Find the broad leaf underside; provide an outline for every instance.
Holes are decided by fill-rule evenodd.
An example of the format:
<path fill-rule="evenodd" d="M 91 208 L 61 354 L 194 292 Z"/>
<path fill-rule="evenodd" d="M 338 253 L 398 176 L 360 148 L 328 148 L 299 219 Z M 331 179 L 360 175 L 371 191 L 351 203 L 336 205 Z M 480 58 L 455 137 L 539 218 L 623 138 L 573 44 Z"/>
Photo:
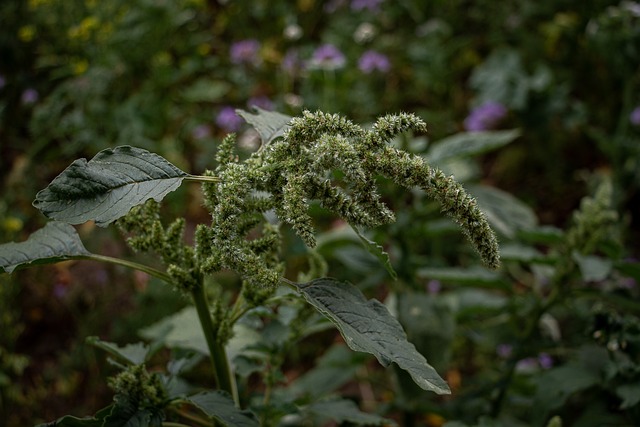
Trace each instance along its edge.
<path fill-rule="evenodd" d="M 367 300 L 358 288 L 350 284 L 327 278 L 322 278 L 297 286 L 304 298 L 337 326 L 349 347 L 354 350 L 373 354 L 383 366 L 387 367 L 393 362 L 410 374 L 413 379 L 422 389 L 441 394 L 450 394 L 450 388 L 435 370 L 407 339 L 406 335 L 399 322 L 391 315 L 383 304 L 375 299 Z"/>
<path fill-rule="evenodd" d="M 73 224 L 80 224 L 93 219 L 97 225 L 105 226 L 128 213 L 131 208 L 153 198 L 158 202 L 167 194 L 178 188 L 187 174 L 160 156 L 143 149 L 126 146 L 103 150 L 90 160 L 80 159 L 75 161 L 51 182 L 49 186 L 38 193 L 33 204 L 49 218 Z"/>
<path fill-rule="evenodd" d="M 0 245 L 0 266 L 5 272 L 10 273 L 16 268 L 24 265 L 50 263 L 68 259 L 74 257 L 90 255 L 82 243 L 73 226 L 65 223 L 53 221 L 49 223 L 41 229 L 35 232 L 25 242 L 13 243 L 15 242 Z"/>

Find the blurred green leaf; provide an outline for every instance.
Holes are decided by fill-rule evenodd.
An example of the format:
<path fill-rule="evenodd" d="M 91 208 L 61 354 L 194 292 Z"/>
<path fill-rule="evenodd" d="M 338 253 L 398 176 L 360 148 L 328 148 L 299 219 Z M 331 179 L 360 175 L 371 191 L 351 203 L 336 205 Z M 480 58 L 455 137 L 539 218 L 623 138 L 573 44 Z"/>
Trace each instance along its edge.
<path fill-rule="evenodd" d="M 427 154 L 427 160 L 433 164 L 439 164 L 443 162 L 454 158 L 479 155 L 499 148 L 508 144 L 520 136 L 521 132 L 515 128 L 514 130 L 466 132 L 456 134 L 436 142 L 430 149 Z"/>
<path fill-rule="evenodd" d="M 160 156 L 143 149 L 127 146 L 123 146 L 101 151 L 92 160 L 80 159 L 76 160 L 59 175 L 43 190 L 38 193 L 33 205 L 50 218 L 77 225 L 93 219 L 100 226 L 105 226 L 128 213 L 131 208 L 150 199 L 161 201 L 166 195 L 179 187 L 187 174 Z"/>
<path fill-rule="evenodd" d="M 227 94 L 231 89 L 231 85 L 223 81 L 209 79 L 207 78 L 201 78 L 188 87 L 183 90 L 182 96 L 186 102 L 217 102 Z"/>
<path fill-rule="evenodd" d="M 407 339 L 399 322 L 391 315 L 383 304 L 376 300 L 367 300 L 357 287 L 329 278 L 321 278 L 297 286 L 304 298 L 313 306 L 335 324 L 351 349 L 373 354 L 383 366 L 388 367 L 393 361 L 402 369 L 407 371 L 422 389 L 440 394 L 450 394 L 449 387 L 435 370 Z"/>
<path fill-rule="evenodd" d="M 618 386 L 615 390 L 616 394 L 623 400 L 620 406 L 620 409 L 625 409 L 630 408 L 640 403 L 640 383 L 631 383 Z"/>
<path fill-rule="evenodd" d="M 232 398 L 226 393 L 219 391 L 205 391 L 192 396 L 186 397 L 185 400 L 202 410 L 206 415 L 213 418 L 224 425 L 231 427 L 259 427 L 259 424 L 254 414 L 246 410 L 241 410 L 236 407 Z"/>
<path fill-rule="evenodd" d="M 44 227 L 30 235 L 26 242 L 14 243 L 8 243 L 0 245 L 0 267 L 7 273 L 13 272 L 15 268 L 27 265 L 53 263 L 72 258 L 91 255 L 86 249 L 80 239 L 74 227 L 66 223 L 54 221 L 47 223 Z"/>
<path fill-rule="evenodd" d="M 555 409 L 562 406 L 571 395 L 581 390 L 586 389 L 599 383 L 601 379 L 597 373 L 577 362 L 569 362 L 569 363 L 542 373 L 538 378 L 538 390 L 534 402 L 535 412 L 539 414 L 546 414 Z"/>
<path fill-rule="evenodd" d="M 496 230 L 496 231 L 509 238 L 514 238 L 519 230 L 526 229 L 531 229 L 537 225 L 537 218 L 533 210 L 524 203 L 512 195 L 496 188 L 482 185 L 467 186 L 469 193 L 475 197 L 479 207 L 483 210 L 489 222 Z"/>
<path fill-rule="evenodd" d="M 536 420 L 535 424 L 541 424 L 546 418 L 548 413 L 564 405 L 571 396 L 576 393 L 602 383 L 604 369 L 609 360 L 608 350 L 600 347 L 586 345 L 581 347 L 575 357 L 563 365 L 543 372 L 536 378 L 537 390 L 533 403 L 533 411 Z"/>
<path fill-rule="evenodd" d="M 583 280 L 587 282 L 597 282 L 603 280 L 608 277 L 612 270 L 613 266 L 612 260 L 592 255 L 582 255 L 576 252 L 571 255 L 578 265 L 582 276 Z"/>
<path fill-rule="evenodd" d="M 147 327 L 139 331 L 140 335 L 146 339 L 161 342 L 169 348 L 181 348 L 193 350 L 205 355 L 209 354 L 208 346 L 204 335 L 201 328 L 195 307 L 190 306 Z"/>
<path fill-rule="evenodd" d="M 516 261 L 526 263 L 547 263 L 551 262 L 547 256 L 534 248 L 535 247 L 513 243 L 511 244 L 505 244 L 500 246 L 500 256 L 503 261 Z"/>
<path fill-rule="evenodd" d="M 546 244 L 555 244 L 560 243 L 564 237 L 564 231 L 554 226 L 544 225 L 518 230 L 517 237 L 529 243 Z"/>
<path fill-rule="evenodd" d="M 298 397 L 307 395 L 317 398 L 333 391 L 339 388 L 354 378 L 363 361 L 362 354 L 351 351 L 348 347 L 342 344 L 335 344 L 320 357 L 316 362 L 314 368 L 294 380 L 283 392 Z"/>
<path fill-rule="evenodd" d="M 354 401 L 343 399 L 338 399 L 334 400 L 328 400 L 316 402 L 309 405 L 304 409 L 322 419 L 331 419 L 339 424 L 344 423 L 352 423 L 356 425 L 370 425 L 393 426 L 397 424 L 391 420 L 372 414 L 361 412 Z"/>
<path fill-rule="evenodd" d="M 419 269 L 416 273 L 418 277 L 426 279 L 471 286 L 476 286 L 496 288 L 504 288 L 508 286 L 508 282 L 505 281 L 499 273 L 488 270 L 481 267 L 473 267 L 466 269 L 461 268 L 439 267 L 428 267 Z"/>
<path fill-rule="evenodd" d="M 112 355 L 123 359 L 134 365 L 138 365 L 144 363 L 150 355 L 150 348 L 145 344 L 140 342 L 138 343 L 125 345 L 124 347 L 121 347 L 116 344 L 100 340 L 98 337 L 92 336 L 87 338 L 87 343 L 106 351 Z"/>
<path fill-rule="evenodd" d="M 292 117 L 281 113 L 264 110 L 258 107 L 254 107 L 251 112 L 240 109 L 236 110 L 237 114 L 247 121 L 259 133 L 263 145 L 269 143 L 275 139 L 282 136 L 288 125 L 288 124 Z"/>

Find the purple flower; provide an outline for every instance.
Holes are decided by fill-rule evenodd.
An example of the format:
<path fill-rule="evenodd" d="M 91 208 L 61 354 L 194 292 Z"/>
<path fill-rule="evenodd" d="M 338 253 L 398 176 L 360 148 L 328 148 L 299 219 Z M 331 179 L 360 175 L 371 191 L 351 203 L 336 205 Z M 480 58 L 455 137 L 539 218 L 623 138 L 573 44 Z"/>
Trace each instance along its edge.
<path fill-rule="evenodd" d="M 0 89 L 2 89 L 6 84 L 6 80 L 4 76 L 0 75 Z"/>
<path fill-rule="evenodd" d="M 333 44 L 324 44 L 316 49 L 312 55 L 311 64 L 318 68 L 329 70 L 335 70 L 344 67 L 346 60 L 345 56 Z"/>
<path fill-rule="evenodd" d="M 427 290 L 429 294 L 434 295 L 439 293 L 441 289 L 441 282 L 437 280 L 430 280 L 427 284 Z"/>
<path fill-rule="evenodd" d="M 230 58 L 232 63 L 237 64 L 243 64 L 241 63 L 257 65 L 260 61 L 259 55 L 260 45 L 259 41 L 252 39 L 246 39 L 233 43 L 230 48 Z"/>
<path fill-rule="evenodd" d="M 509 344 L 499 344 L 496 348 L 496 354 L 501 358 L 506 359 L 510 357 L 513 352 L 513 346 Z"/>
<path fill-rule="evenodd" d="M 378 71 L 385 73 L 389 71 L 391 67 L 390 61 L 387 56 L 378 52 L 372 50 L 368 50 L 363 53 L 358 62 L 358 67 L 364 74 L 369 74 L 377 70 Z"/>
<path fill-rule="evenodd" d="M 549 354 L 545 353 L 540 353 L 538 356 L 538 362 L 541 368 L 544 369 L 550 369 L 553 365 L 554 364 L 553 359 Z"/>
<path fill-rule="evenodd" d="M 346 0 L 329 0 L 331 1 L 325 3 L 323 8 L 326 13 L 331 13 L 335 12 L 340 8 L 346 3 Z"/>
<path fill-rule="evenodd" d="M 201 140 L 207 138 L 211 136 L 211 130 L 210 126 L 205 124 L 203 124 L 196 126 L 191 132 L 193 139 L 197 140 Z"/>
<path fill-rule="evenodd" d="M 238 131 L 241 127 L 243 123 L 243 119 L 237 115 L 234 108 L 230 106 L 226 106 L 221 109 L 216 118 L 216 124 L 222 129 L 227 132 L 234 132 Z"/>
<path fill-rule="evenodd" d="M 302 69 L 304 65 L 299 56 L 297 51 L 294 49 L 289 49 L 283 58 L 281 64 L 281 68 L 286 72 L 291 75 L 295 75 Z"/>
<path fill-rule="evenodd" d="M 351 10 L 358 11 L 362 10 L 367 9 L 371 12 L 376 13 L 380 11 L 380 5 L 384 0 L 351 0 Z"/>
<path fill-rule="evenodd" d="M 24 105 L 29 105 L 34 104 L 38 101 L 39 97 L 39 96 L 38 92 L 34 89 L 30 88 L 24 91 L 21 96 L 21 103 Z"/>
<path fill-rule="evenodd" d="M 264 110 L 273 110 L 274 108 L 273 102 L 267 97 L 265 96 L 256 96 L 258 97 L 253 97 L 249 99 L 247 103 L 248 107 L 258 107 Z"/>
<path fill-rule="evenodd" d="M 507 115 L 507 109 L 501 104 L 494 101 L 488 101 L 473 109 L 469 115 L 464 121 L 464 126 L 467 131 L 480 131 L 492 129 Z"/>
<path fill-rule="evenodd" d="M 632 124 L 636 126 L 640 126 L 640 106 L 637 106 L 630 114 L 629 119 Z"/>

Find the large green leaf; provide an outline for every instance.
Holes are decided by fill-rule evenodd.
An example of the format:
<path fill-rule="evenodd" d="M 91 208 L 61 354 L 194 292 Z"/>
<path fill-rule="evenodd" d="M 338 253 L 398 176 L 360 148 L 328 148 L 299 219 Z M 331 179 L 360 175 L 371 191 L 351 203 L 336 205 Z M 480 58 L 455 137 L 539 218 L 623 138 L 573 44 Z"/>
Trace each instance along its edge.
<path fill-rule="evenodd" d="M 51 182 L 48 187 L 38 193 L 33 204 L 47 217 L 72 224 L 79 224 L 93 219 L 99 226 L 105 226 L 128 213 L 131 208 L 150 199 L 161 200 L 169 193 L 178 188 L 187 174 L 160 156 L 142 149 L 128 146 L 123 146 L 101 151 L 92 160 L 80 159 L 76 160 Z"/>
<path fill-rule="evenodd" d="M 52 263 L 72 258 L 90 255 L 81 241 L 73 226 L 60 222 L 50 222 L 46 226 L 32 234 L 26 241 L 18 243 L 9 243 L 0 245 L 0 266 L 5 272 L 10 273 L 17 267 L 33 264 L 39 264 Z"/>
<path fill-rule="evenodd" d="M 320 312 L 335 324 L 351 349 L 373 354 L 383 366 L 387 367 L 393 362 L 410 374 L 413 379 L 422 389 L 440 394 L 450 394 L 450 388 L 435 370 L 407 339 L 406 335 L 399 322 L 391 315 L 383 304 L 375 299 L 367 300 L 357 287 L 329 278 L 321 278 L 297 286 L 304 298 Z"/>
<path fill-rule="evenodd" d="M 450 159 L 481 154 L 501 147 L 511 142 L 520 135 L 520 131 L 516 129 L 512 130 L 469 132 L 459 133 L 438 141 L 428 152 L 427 156 L 430 163 L 437 164 Z"/>
<path fill-rule="evenodd" d="M 259 427 L 259 424 L 254 415 L 250 411 L 238 409 L 229 395 L 223 392 L 217 391 L 205 391 L 184 399 L 190 402 L 201 410 L 208 416 L 213 418 L 224 425 L 232 427 Z"/>
<path fill-rule="evenodd" d="M 253 126 L 260 136 L 263 144 L 267 144 L 277 138 L 282 136 L 286 128 L 292 117 L 281 113 L 264 110 L 255 106 L 252 112 L 249 112 L 239 109 L 235 112 L 240 116 L 252 126 Z"/>

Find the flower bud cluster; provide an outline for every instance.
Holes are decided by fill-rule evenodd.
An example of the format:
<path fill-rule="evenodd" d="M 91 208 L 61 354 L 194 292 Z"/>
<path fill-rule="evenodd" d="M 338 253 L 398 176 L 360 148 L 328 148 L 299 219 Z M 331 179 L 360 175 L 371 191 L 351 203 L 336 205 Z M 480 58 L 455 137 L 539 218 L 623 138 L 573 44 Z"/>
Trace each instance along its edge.
<path fill-rule="evenodd" d="M 272 199 L 266 195 L 261 195 L 256 192 L 258 188 L 257 182 L 264 178 L 254 161 L 240 162 L 233 152 L 236 137 L 230 134 L 222 143 L 217 155 L 218 167 L 207 175 L 217 175 L 218 181 L 204 184 L 205 204 L 213 215 L 210 226 L 200 225 L 196 231 L 196 253 L 202 262 L 203 272 L 211 273 L 227 269 L 235 271 L 245 280 L 247 288 L 273 290 L 278 285 L 282 272 L 282 267 L 278 257 L 280 246 L 280 236 L 278 227 L 266 222 L 264 213 L 274 208 Z M 249 301 L 262 299 L 265 295 L 257 296 L 252 294 L 245 296 Z"/>
<path fill-rule="evenodd" d="M 116 394 L 126 397 L 128 402 L 134 403 L 138 409 L 153 408 L 161 407 L 166 402 L 168 395 L 161 378 L 158 374 L 148 372 L 144 365 L 134 365 L 127 368 L 114 377 L 110 378 L 108 382 L 109 386 L 114 390 Z"/>
<path fill-rule="evenodd" d="M 576 251 L 581 254 L 589 254 L 594 252 L 600 244 L 613 236 L 612 228 L 618 220 L 618 216 L 616 211 L 612 209 L 612 195 L 613 189 L 610 180 L 604 180 L 598 187 L 593 197 L 586 197 L 581 201 L 580 208 L 573 215 L 573 226 L 568 230 L 566 238 L 566 244 L 571 252 Z"/>
<path fill-rule="evenodd" d="M 165 228 L 161 222 L 159 213 L 160 205 L 152 199 L 144 204 L 135 207 L 124 217 L 119 219 L 117 223 L 122 232 L 129 235 L 127 242 L 131 248 L 139 252 L 152 251 L 159 255 L 167 267 L 167 272 L 173 280 L 173 284 L 180 290 L 188 292 L 200 283 L 200 272 L 194 249 L 184 243 L 185 220 L 181 217 L 175 220 Z"/>
<path fill-rule="evenodd" d="M 326 208 L 355 226 L 371 227 L 394 221 L 394 214 L 381 200 L 375 184 L 375 176 L 382 175 L 407 188 L 419 187 L 441 204 L 443 212 L 459 224 L 486 264 L 491 268 L 499 267 L 498 242 L 484 215 L 475 202 L 456 181 L 439 170 L 431 167 L 422 158 L 391 147 L 390 142 L 401 133 L 408 131 L 425 132 L 427 127 L 421 119 L 405 113 L 380 117 L 370 130 L 365 130 L 339 115 L 305 111 L 302 116 L 292 119 L 282 139 L 274 141 L 257 152 L 250 163 L 257 166 L 259 178 L 255 183 L 259 190 L 269 192 L 279 218 L 290 225 L 309 247 L 315 247 L 314 229 L 309 212 L 310 203 L 315 200 Z M 336 170 L 342 174 L 340 178 L 335 177 Z"/>

